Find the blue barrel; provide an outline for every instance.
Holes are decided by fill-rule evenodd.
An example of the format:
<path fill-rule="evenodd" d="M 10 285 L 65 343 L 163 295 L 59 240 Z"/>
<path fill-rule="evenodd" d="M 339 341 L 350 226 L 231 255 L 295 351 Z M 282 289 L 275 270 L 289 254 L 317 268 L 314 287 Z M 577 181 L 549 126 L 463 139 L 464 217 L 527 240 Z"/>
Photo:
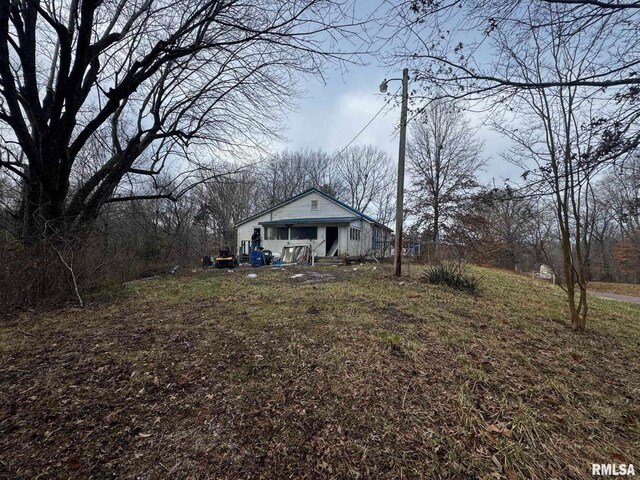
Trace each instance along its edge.
<path fill-rule="evenodd" d="M 263 251 L 252 251 L 250 255 L 250 264 L 254 267 L 259 267 L 263 265 L 264 265 L 264 256 L 262 252 Z"/>

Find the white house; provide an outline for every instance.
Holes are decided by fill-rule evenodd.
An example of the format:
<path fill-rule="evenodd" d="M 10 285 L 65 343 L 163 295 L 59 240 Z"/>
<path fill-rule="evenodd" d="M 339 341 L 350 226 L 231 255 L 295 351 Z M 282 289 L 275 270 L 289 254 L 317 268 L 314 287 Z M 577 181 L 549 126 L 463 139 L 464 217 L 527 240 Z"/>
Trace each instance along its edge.
<path fill-rule="evenodd" d="M 359 211 L 315 188 L 312 188 L 277 205 L 243 220 L 236 225 L 237 233 L 237 246 L 240 254 L 248 254 L 253 233 L 259 231 L 262 241 L 262 247 L 273 252 L 280 252 L 285 245 L 293 243 L 310 242 L 314 256 L 321 257 L 343 256 L 354 257 L 364 257 L 369 256 L 384 257 L 390 254 L 392 230 Z"/>

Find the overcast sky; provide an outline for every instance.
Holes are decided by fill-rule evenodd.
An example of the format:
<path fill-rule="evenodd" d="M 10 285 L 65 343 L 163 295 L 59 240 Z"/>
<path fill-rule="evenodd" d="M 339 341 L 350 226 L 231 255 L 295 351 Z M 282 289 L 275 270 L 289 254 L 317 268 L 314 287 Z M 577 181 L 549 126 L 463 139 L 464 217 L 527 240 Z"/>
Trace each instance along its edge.
<path fill-rule="evenodd" d="M 308 77 L 300 87 L 306 94 L 300 101 L 298 109 L 289 115 L 283 129 L 288 141 L 274 145 L 275 149 L 288 148 L 293 150 L 308 148 L 336 152 L 345 147 L 354 137 L 375 115 L 389 98 L 379 93 L 379 85 L 383 79 L 402 77 L 401 66 L 395 72 L 379 66 L 381 62 L 369 56 L 369 66 L 350 66 L 348 71 L 329 70 L 325 72 L 325 83 L 315 78 Z M 515 179 L 520 173 L 519 169 L 500 159 L 499 155 L 508 148 L 508 141 L 488 127 L 481 127 L 485 118 L 477 114 L 467 113 L 468 117 L 475 129 L 481 126 L 477 136 L 486 144 L 480 155 L 488 161 L 484 172 L 478 172 L 482 181 L 489 182 L 495 179 L 496 184 L 502 184 L 502 178 Z M 398 130 L 400 111 L 399 102 L 389 102 L 387 107 L 359 137 L 353 144 L 372 144 L 387 152 L 397 161 L 398 149 Z M 355 14 L 361 18 L 387 18 L 389 14 L 388 6 L 393 3 L 386 3 L 382 0 L 357 0 L 355 4 Z M 400 89 L 401 81 L 389 83 L 389 92 L 393 93 Z M 386 36 L 384 30 L 379 30 L 380 37 Z M 345 50 L 351 49 L 352 45 L 345 45 Z M 411 122 L 408 126 L 410 139 Z"/>
<path fill-rule="evenodd" d="M 274 145 L 274 148 L 288 148 L 294 150 L 308 148 L 336 152 L 345 147 L 354 137 L 375 115 L 386 102 L 386 97 L 379 93 L 379 85 L 384 78 L 400 77 L 402 72 L 389 72 L 384 68 L 374 65 L 367 66 L 352 66 L 348 72 L 328 71 L 325 84 L 314 78 L 308 78 L 302 87 L 307 93 L 299 102 L 299 108 L 290 114 L 284 126 L 287 141 Z M 484 172 L 480 172 L 481 181 L 488 182 L 495 178 L 496 184 L 500 185 L 505 177 L 515 178 L 520 172 L 517 168 L 501 160 L 499 156 L 508 146 L 508 141 L 487 126 L 481 127 L 484 117 L 474 113 L 466 114 L 473 125 L 480 127 L 477 136 L 486 144 L 480 155 L 488 161 Z M 357 139 L 353 144 L 372 144 L 389 153 L 396 162 L 398 153 L 398 129 L 400 110 L 396 102 L 391 102 L 364 132 Z M 400 88 L 401 83 L 397 81 L 389 84 L 389 91 L 393 93 Z"/>

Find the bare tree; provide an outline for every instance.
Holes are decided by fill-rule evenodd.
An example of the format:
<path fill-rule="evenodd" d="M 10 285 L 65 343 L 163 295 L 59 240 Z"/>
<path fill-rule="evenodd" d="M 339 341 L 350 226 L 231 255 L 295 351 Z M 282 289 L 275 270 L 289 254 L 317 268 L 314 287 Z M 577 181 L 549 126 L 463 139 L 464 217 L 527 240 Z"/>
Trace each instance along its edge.
<path fill-rule="evenodd" d="M 633 257 L 640 249 L 639 239 L 640 225 L 640 157 L 635 153 L 610 169 L 597 183 L 594 188 L 595 195 L 593 235 L 593 241 L 590 265 L 590 273 L 594 279 L 604 281 L 637 281 L 638 270 L 633 268 Z"/>
<path fill-rule="evenodd" d="M 342 196 L 349 205 L 362 212 L 380 214 L 384 217 L 390 216 L 387 210 L 389 206 L 388 199 L 394 188 L 395 176 L 395 170 L 390 157 L 387 153 L 372 145 L 350 146 L 336 157 L 336 172 L 342 187 Z"/>
<path fill-rule="evenodd" d="M 588 311 L 586 289 L 589 273 L 589 256 L 595 215 L 593 181 L 602 170 L 636 148 L 640 141 L 637 73 L 640 11 L 635 3 L 547 0 L 498 2 L 493 0 L 476 0 L 469 2 L 416 2 L 411 6 L 404 4 L 402 21 L 411 38 L 400 57 L 406 60 L 413 58 L 417 81 L 423 80 L 429 97 L 478 99 L 479 105 L 491 107 L 494 126 L 515 144 L 509 158 L 525 170 L 524 179 L 530 194 L 549 195 L 553 200 L 561 247 L 571 323 L 575 329 L 584 330 Z"/>
<path fill-rule="evenodd" d="M 266 208 L 282 202 L 310 188 L 317 188 L 327 190 L 327 193 L 335 194 L 338 187 L 335 178 L 335 173 L 331 167 L 331 159 L 327 153 L 321 150 L 314 150 L 304 149 L 296 151 L 284 150 L 273 155 L 265 162 L 260 165 L 260 190 L 254 200 L 260 208 Z"/>
<path fill-rule="evenodd" d="M 234 225 L 241 220 L 257 212 L 259 206 L 257 200 L 257 194 L 260 184 L 260 178 L 254 175 L 250 168 L 229 176 L 223 177 L 205 183 L 198 188 L 197 195 L 198 211 L 194 218 L 195 222 L 202 227 L 202 254 L 217 246 L 230 245 L 235 245 L 235 236 Z"/>
<path fill-rule="evenodd" d="M 539 258 L 537 250 L 540 240 L 548 237 L 547 232 L 541 231 L 545 224 L 543 217 L 541 216 L 537 198 L 519 196 L 510 189 L 492 189 L 484 195 L 484 201 L 486 205 L 486 214 L 493 243 L 496 245 L 495 257 L 498 266 L 513 269 L 519 267 L 527 269 L 534 268 Z"/>
<path fill-rule="evenodd" d="M 606 216 L 617 224 L 619 233 L 623 235 L 632 234 L 640 230 L 640 154 L 636 153 L 611 169 L 599 184 L 600 199 L 606 212 Z"/>
<path fill-rule="evenodd" d="M 266 135 L 277 134 L 276 123 L 294 93 L 298 74 L 318 72 L 323 60 L 340 56 L 335 47 L 335 39 L 354 33 L 343 3 L 326 0 L 241 2 L 236 0 L 124 0 L 113 2 L 90 0 L 43 1 L 17 0 L 0 2 L 0 133 L 4 147 L 0 168 L 20 185 L 24 196 L 16 214 L 22 222 L 21 238 L 32 239 L 41 229 L 39 218 L 49 226 L 62 229 L 79 228 L 94 219 L 106 203 L 136 199 L 140 196 L 130 186 L 168 171 L 174 178 L 170 185 L 184 185 L 193 173 L 209 169 L 211 156 L 256 144 Z M 77 175 L 79 170 L 89 173 L 80 160 L 89 158 L 90 142 L 100 143 L 103 156 L 89 175 Z M 184 190 L 160 189 L 152 197 L 173 199 Z"/>
<path fill-rule="evenodd" d="M 394 171 L 390 180 L 390 182 L 385 190 L 381 191 L 377 199 L 374 200 L 375 208 L 375 220 L 384 225 L 390 226 L 395 222 L 396 208 L 396 192 L 397 172 Z"/>
<path fill-rule="evenodd" d="M 446 1 L 419 0 L 402 2 L 394 7 L 391 23 L 396 27 L 390 42 L 396 46 L 392 59 L 413 67 L 414 84 L 420 84 L 427 99 L 446 98 L 475 100 L 485 108 L 488 99 L 507 108 L 513 95 L 524 90 L 563 87 L 582 87 L 586 90 L 599 91 L 600 98 L 614 101 L 617 107 L 609 110 L 606 115 L 594 115 L 586 124 L 599 138 L 601 154 L 609 154 L 614 150 L 621 154 L 628 153 L 640 144 L 639 111 L 640 78 L 637 71 L 640 48 L 640 5 L 636 2 L 617 2 L 586 0 L 496 0 Z M 562 33 L 563 38 L 573 46 L 575 56 L 584 60 L 580 69 L 569 76 L 555 75 L 550 45 L 545 38 L 553 30 Z M 521 65 L 514 58 L 524 58 L 533 34 L 542 42 L 533 63 Z M 546 68 L 537 68 L 539 75 L 533 75 L 532 70 L 541 66 Z M 521 73 L 522 66 L 527 74 Z"/>
<path fill-rule="evenodd" d="M 393 30 L 397 48 L 395 54 L 415 64 L 417 77 L 434 82 L 434 87 L 454 96 L 467 96 L 512 88 L 541 88 L 563 86 L 577 86 L 603 88 L 621 86 L 630 87 L 640 85 L 640 79 L 635 73 L 638 60 L 638 40 L 640 5 L 636 2 L 613 2 L 582 0 L 511 0 L 507 1 L 493 0 L 449 1 L 418 0 L 399 3 L 394 9 L 395 17 L 391 22 L 400 30 Z M 601 56 L 592 59 L 591 68 L 570 79 L 562 79 L 549 76 L 536 79 L 527 79 L 504 69 L 505 58 L 497 56 L 487 57 L 485 53 L 498 50 L 505 34 L 511 37 L 513 50 L 518 51 L 517 38 L 512 36 L 515 30 L 543 30 L 553 25 L 565 29 L 567 36 L 580 35 L 586 30 L 596 28 L 600 30 L 601 36 L 593 39 L 592 44 L 580 46 L 582 51 L 602 52 Z M 562 11 L 562 17 L 550 18 L 549 11 Z"/>
<path fill-rule="evenodd" d="M 596 211 L 595 195 L 593 185 L 595 176 L 620 155 L 618 151 L 602 152 L 593 130 L 583 127 L 589 124 L 595 110 L 606 111 L 607 104 L 591 89 L 576 85 L 571 79 L 582 78 L 591 67 L 593 51 L 585 46 L 594 45 L 594 36 L 602 26 L 596 26 L 596 32 L 586 29 L 577 35 L 571 26 L 562 23 L 563 8 L 548 4 L 545 18 L 551 19 L 548 27 L 534 29 L 529 40 L 520 44 L 517 51 L 508 46 L 505 36 L 503 50 L 510 60 L 504 59 L 523 79 L 535 82 L 542 78 L 559 78 L 557 87 L 533 88 L 517 92 L 510 105 L 516 115 L 497 120 L 495 127 L 514 142 L 509 160 L 525 169 L 524 178 L 534 192 L 541 194 L 549 194 L 553 200 L 562 251 L 564 281 L 568 299 L 568 308 L 572 326 L 579 330 L 585 329 L 588 313 L 587 284 L 589 280 L 589 257 Z M 539 61 L 542 56 L 553 61 Z"/>
<path fill-rule="evenodd" d="M 482 142 L 474 138 L 473 133 L 464 115 L 454 104 L 444 101 L 433 102 L 420 116 L 411 133 L 411 139 L 407 148 L 407 154 L 412 181 L 409 191 L 409 210 L 419 225 L 428 229 L 436 250 L 436 257 L 442 229 L 451 218 L 456 209 L 461 205 L 465 196 L 477 186 L 476 173 L 484 163 L 479 154 L 482 148 Z"/>

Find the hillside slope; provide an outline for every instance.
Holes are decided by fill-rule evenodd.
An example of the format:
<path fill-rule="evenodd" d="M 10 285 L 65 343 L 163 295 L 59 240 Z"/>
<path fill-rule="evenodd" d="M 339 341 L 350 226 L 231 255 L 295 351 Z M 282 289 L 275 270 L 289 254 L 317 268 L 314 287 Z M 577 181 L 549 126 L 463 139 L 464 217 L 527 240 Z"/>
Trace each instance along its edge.
<path fill-rule="evenodd" d="M 41 315 L 26 313 L 0 327 L 0 477 L 129 478 L 477 478 L 592 479 L 591 462 L 640 463 L 640 307 L 591 298 L 592 314 L 587 333 L 576 334 L 567 327 L 562 290 L 542 282 L 499 270 L 473 269 L 485 279 L 478 297 L 420 283 L 417 278 L 394 279 L 386 267 L 361 266 L 317 269 L 214 271 L 131 284 L 114 301 L 97 303 L 86 309 L 69 308 Z"/>

